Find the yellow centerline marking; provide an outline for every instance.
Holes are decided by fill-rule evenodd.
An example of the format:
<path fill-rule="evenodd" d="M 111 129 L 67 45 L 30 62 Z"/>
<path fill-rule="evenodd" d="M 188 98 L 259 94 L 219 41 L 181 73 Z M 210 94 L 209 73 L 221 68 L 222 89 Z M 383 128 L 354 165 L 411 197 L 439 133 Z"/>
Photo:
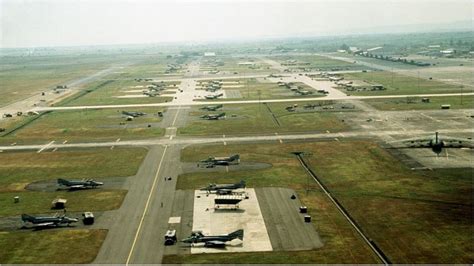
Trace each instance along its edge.
<path fill-rule="evenodd" d="M 126 265 L 130 264 L 129 263 L 134 250 L 135 245 L 139 235 L 143 222 L 145 216 L 152 196 L 155 189 L 156 184 L 158 177 L 168 146 L 166 145 L 164 150 L 156 173 L 153 182 L 150 193 L 149 193 L 147 201 L 140 221 L 134 240 L 126 262 Z"/>

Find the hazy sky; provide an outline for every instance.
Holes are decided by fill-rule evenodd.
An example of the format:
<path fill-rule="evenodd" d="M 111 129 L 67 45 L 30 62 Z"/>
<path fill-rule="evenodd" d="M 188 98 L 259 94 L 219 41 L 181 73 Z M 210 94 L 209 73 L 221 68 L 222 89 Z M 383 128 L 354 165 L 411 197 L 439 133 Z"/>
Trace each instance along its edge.
<path fill-rule="evenodd" d="M 290 36 L 310 36 L 355 33 L 360 32 L 350 30 L 400 25 L 444 23 L 473 20 L 473 2 L 469 0 L 441 1 L 410 0 L 390 1 L 375 0 L 365 1 L 340 1 L 336 0 L 296 1 L 233 1 L 229 0 L 211 1 L 151 1 L 139 0 L 129 1 L 95 0 L 81 1 L 53 0 L 46 1 L 36 0 L 0 0 L 1 47 L 67 46 L 72 45 L 145 43 L 184 41 L 205 41 L 227 39 L 245 39 Z"/>

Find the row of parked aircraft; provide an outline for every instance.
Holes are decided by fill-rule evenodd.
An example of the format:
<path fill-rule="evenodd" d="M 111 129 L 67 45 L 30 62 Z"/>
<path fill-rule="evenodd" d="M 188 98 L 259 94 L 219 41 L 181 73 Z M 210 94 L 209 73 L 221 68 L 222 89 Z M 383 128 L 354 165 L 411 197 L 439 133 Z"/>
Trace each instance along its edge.
<path fill-rule="evenodd" d="M 69 226 L 70 224 L 78 222 L 77 218 L 68 217 L 64 214 L 60 215 L 48 216 L 35 216 L 26 214 L 22 214 L 21 219 L 25 224 L 28 223 L 32 224 L 36 228 L 58 227 L 65 225 Z M 56 180 L 60 187 L 65 187 L 71 190 L 91 189 L 96 188 L 103 185 L 103 182 L 99 182 L 92 179 L 76 180 L 68 180 L 60 178 Z"/>

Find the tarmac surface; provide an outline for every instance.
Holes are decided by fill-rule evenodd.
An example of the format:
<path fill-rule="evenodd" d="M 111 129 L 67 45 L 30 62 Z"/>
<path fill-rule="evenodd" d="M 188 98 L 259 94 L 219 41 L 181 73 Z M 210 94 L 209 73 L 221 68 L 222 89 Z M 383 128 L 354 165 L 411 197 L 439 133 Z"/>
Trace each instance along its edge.
<path fill-rule="evenodd" d="M 291 200 L 291 196 L 296 194 L 293 190 L 285 188 L 256 188 L 257 195 L 265 222 L 266 227 L 269 234 L 273 250 L 310 250 L 322 247 L 323 243 L 313 224 L 304 222 L 304 214 L 299 213 L 299 209 L 302 205 L 298 198 Z M 318 215 L 311 213 L 310 209 L 308 215 Z"/>
<path fill-rule="evenodd" d="M 233 206 L 215 206 L 214 201 L 216 194 L 210 194 L 205 191 L 196 190 L 194 194 L 193 231 L 202 231 L 204 235 L 221 235 L 228 234 L 240 229 L 244 229 L 244 236 L 242 241 L 236 239 L 228 242 L 224 248 L 211 248 L 200 245 L 194 245 L 191 249 L 191 254 L 204 253 L 241 252 L 272 251 L 272 247 L 265 225 L 257 197 L 253 188 L 246 188 L 244 194 L 248 196 L 240 202 L 237 209 Z"/>

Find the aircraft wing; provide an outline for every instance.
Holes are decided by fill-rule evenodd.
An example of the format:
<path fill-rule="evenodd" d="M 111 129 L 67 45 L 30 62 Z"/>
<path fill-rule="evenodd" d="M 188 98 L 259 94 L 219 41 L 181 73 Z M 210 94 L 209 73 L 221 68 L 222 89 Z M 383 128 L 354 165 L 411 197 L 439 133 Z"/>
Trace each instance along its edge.
<path fill-rule="evenodd" d="M 430 144 L 432 140 L 431 138 L 419 138 L 415 139 L 407 139 L 390 142 L 391 145 L 392 143 L 394 147 L 399 148 L 425 148 L 430 147 Z"/>
<path fill-rule="evenodd" d="M 413 140 L 407 140 L 402 142 L 404 146 L 415 148 L 418 147 L 423 148 L 430 147 L 431 139 L 415 139 Z"/>
<path fill-rule="evenodd" d="M 455 138 L 443 138 L 442 140 L 444 143 L 444 147 L 451 148 L 474 148 L 474 144 L 472 140 L 467 139 Z"/>

